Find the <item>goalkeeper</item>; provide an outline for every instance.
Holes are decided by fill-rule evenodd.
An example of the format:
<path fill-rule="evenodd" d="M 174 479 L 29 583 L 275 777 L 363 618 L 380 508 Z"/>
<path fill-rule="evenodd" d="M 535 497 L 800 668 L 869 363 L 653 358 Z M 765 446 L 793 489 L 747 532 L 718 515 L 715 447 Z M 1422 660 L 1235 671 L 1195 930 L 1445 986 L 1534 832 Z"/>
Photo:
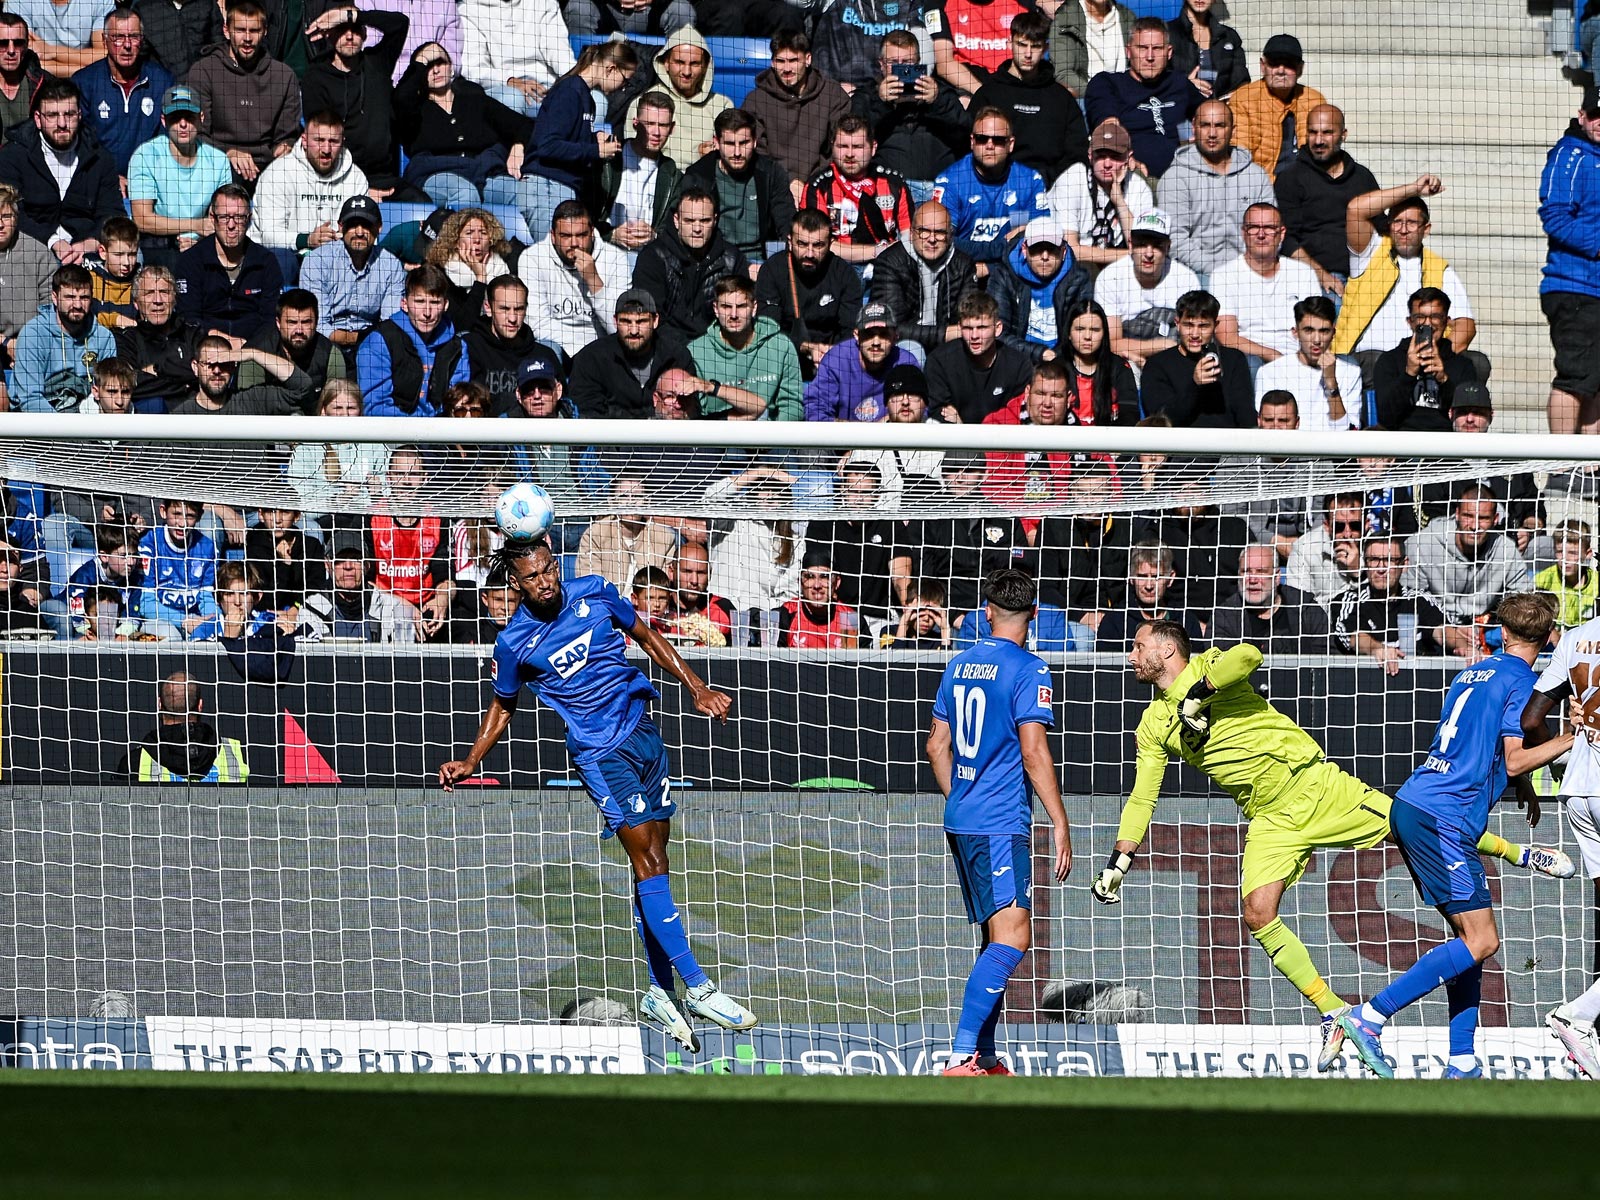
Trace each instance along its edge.
<path fill-rule="evenodd" d="M 1158 690 L 1138 725 L 1136 779 L 1121 818 L 1113 853 L 1091 888 L 1099 901 L 1117 904 L 1121 884 L 1148 829 L 1169 759 L 1175 754 L 1205 774 L 1233 798 L 1249 821 L 1241 871 L 1244 921 L 1276 967 L 1321 1012 L 1323 1043 L 1317 1069 L 1326 1071 L 1340 1052 L 1344 1036 L 1337 1022 L 1350 1008 L 1318 972 L 1305 946 L 1277 915 L 1284 890 L 1302 876 L 1316 848 L 1372 848 L 1388 835 L 1391 800 L 1327 760 L 1312 737 L 1260 697 L 1248 681 L 1263 660 L 1262 652 L 1250 643 L 1212 649 L 1192 658 L 1189 635 L 1175 622 L 1154 619 L 1139 626 L 1128 658 L 1137 678 Z M 1530 853 L 1488 832 L 1478 841 L 1478 851 L 1527 866 Z"/>

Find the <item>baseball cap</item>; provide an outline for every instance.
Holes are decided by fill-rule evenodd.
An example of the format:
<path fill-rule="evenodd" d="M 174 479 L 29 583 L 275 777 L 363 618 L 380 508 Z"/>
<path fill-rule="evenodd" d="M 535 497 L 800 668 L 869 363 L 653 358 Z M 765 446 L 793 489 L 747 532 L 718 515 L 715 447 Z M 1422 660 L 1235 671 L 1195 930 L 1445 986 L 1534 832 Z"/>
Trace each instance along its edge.
<path fill-rule="evenodd" d="M 560 367 L 552 355 L 541 352 L 536 352 L 523 360 L 518 370 L 517 385 L 519 391 L 528 384 L 538 381 L 553 381 L 561 384 L 563 377 Z"/>
<path fill-rule="evenodd" d="M 1600 115 L 1600 92 L 1597 88 L 1595 82 L 1591 81 L 1584 86 L 1581 102 L 1581 110 L 1589 115 Z"/>
<path fill-rule="evenodd" d="M 1450 403 L 1451 410 L 1470 409 L 1493 411 L 1492 397 L 1484 384 L 1477 381 L 1468 381 L 1459 384 L 1454 390 Z"/>
<path fill-rule="evenodd" d="M 1136 218 L 1130 232 L 1130 240 L 1141 235 L 1159 237 L 1170 240 L 1171 236 L 1171 219 L 1164 211 L 1157 208 L 1148 210 Z"/>
<path fill-rule="evenodd" d="M 614 315 L 620 315 L 627 313 L 643 313 L 656 316 L 659 310 L 653 295 L 643 288 L 630 288 L 620 295 L 614 307 Z"/>
<path fill-rule="evenodd" d="M 1304 56 L 1301 44 L 1295 36 L 1288 34 L 1275 34 L 1268 39 L 1263 49 L 1263 57 L 1270 61 L 1304 63 Z"/>
<path fill-rule="evenodd" d="M 863 305 L 855 327 L 857 331 L 863 331 L 875 327 L 885 327 L 893 331 L 896 326 L 894 316 L 886 305 L 878 303 Z"/>
<path fill-rule="evenodd" d="M 1025 246 L 1030 247 L 1037 245 L 1048 244 L 1060 247 L 1066 245 L 1066 234 L 1061 222 L 1053 216 L 1042 216 L 1031 219 L 1026 225 L 1023 237 Z"/>
<path fill-rule="evenodd" d="M 162 116 L 170 116 L 179 113 L 188 113 L 199 115 L 202 111 L 202 106 L 194 89 L 185 85 L 173 85 L 164 94 L 162 104 Z"/>
<path fill-rule="evenodd" d="M 946 453 L 941 462 L 941 469 L 946 474 L 958 472 L 971 471 L 984 472 L 987 468 L 987 457 L 984 452 L 971 450 L 955 450 Z"/>
<path fill-rule="evenodd" d="M 339 215 L 339 223 L 340 227 L 352 222 L 364 224 L 375 231 L 382 228 L 381 209 L 377 202 L 365 194 L 358 194 L 347 199 L 342 206 Z"/>
<path fill-rule="evenodd" d="M 449 208 L 441 207 L 435 209 L 422 223 L 418 230 L 418 237 L 429 246 L 436 241 L 444 225 L 453 213 Z"/>
<path fill-rule="evenodd" d="M 924 372 L 915 364 L 905 363 L 892 368 L 885 379 L 884 387 L 885 397 L 907 394 L 927 397 L 927 384 Z"/>
<path fill-rule="evenodd" d="M 1110 151 L 1124 157 L 1131 155 L 1132 151 L 1131 136 L 1123 125 L 1115 119 L 1106 119 L 1096 126 L 1090 138 L 1089 151 L 1090 156 L 1099 151 Z"/>

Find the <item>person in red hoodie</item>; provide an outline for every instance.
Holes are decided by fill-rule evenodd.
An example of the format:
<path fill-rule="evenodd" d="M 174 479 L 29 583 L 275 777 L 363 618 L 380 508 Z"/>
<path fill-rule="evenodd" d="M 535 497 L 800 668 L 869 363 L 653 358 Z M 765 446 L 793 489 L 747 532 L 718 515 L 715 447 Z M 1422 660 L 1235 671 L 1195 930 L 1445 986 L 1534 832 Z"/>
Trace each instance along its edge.
<path fill-rule="evenodd" d="M 832 568 L 830 555 L 825 549 L 813 548 L 807 551 L 803 559 L 800 584 L 801 598 L 786 602 L 779 611 L 779 646 L 783 648 L 816 649 L 856 649 L 859 643 L 860 622 L 855 608 L 837 601 L 840 577 Z"/>
<path fill-rule="evenodd" d="M 984 486 L 985 492 L 995 503 L 1008 504 L 1049 501 L 1066 497 L 1072 471 L 1073 455 L 1063 452 L 1029 452 L 993 451 L 988 453 L 988 470 Z M 1069 387 L 1067 366 L 1061 360 L 1038 363 L 1025 391 L 984 419 L 984 424 L 1065 425 L 1069 410 Z"/>

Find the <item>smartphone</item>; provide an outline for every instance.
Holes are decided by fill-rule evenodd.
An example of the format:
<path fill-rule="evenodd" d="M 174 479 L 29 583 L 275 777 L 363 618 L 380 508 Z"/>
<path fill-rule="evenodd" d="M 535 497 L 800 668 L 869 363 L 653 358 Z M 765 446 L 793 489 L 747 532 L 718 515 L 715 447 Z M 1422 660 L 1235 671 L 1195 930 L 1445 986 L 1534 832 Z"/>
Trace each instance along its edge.
<path fill-rule="evenodd" d="M 1431 346 L 1434 342 L 1435 334 L 1433 326 L 1425 323 L 1417 328 L 1416 337 L 1419 347 L 1424 348 Z"/>
<path fill-rule="evenodd" d="M 896 63 L 892 65 L 893 75 L 908 89 L 913 88 L 920 79 L 926 75 L 926 67 L 920 63 Z"/>
<path fill-rule="evenodd" d="M 1207 344 L 1202 358 L 1209 358 L 1216 362 L 1220 365 L 1220 343 L 1213 337 Z"/>

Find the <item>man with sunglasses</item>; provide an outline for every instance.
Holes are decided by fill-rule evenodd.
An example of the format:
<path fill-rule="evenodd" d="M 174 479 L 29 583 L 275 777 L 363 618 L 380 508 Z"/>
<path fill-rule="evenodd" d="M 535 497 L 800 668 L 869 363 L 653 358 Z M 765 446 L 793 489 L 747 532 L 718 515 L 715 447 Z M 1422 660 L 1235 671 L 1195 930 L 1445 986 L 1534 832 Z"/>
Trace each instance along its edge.
<path fill-rule="evenodd" d="M 5 141 L 4 133 L 29 120 L 31 98 L 46 77 L 37 56 L 30 48 L 30 30 L 25 18 L 14 12 L 0 13 L 0 144 Z"/>
<path fill-rule="evenodd" d="M 254 348 L 236 348 L 223 336 L 209 335 L 201 340 L 194 364 L 199 386 L 196 395 L 173 411 L 177 415 L 262 415 L 285 416 L 302 414 L 314 391 L 310 376 L 289 359 Z M 270 380 L 246 389 L 238 387 L 238 365 L 248 362 L 264 369 Z"/>
<path fill-rule="evenodd" d="M 986 107 L 976 111 L 970 140 L 971 152 L 935 178 L 933 199 L 944 205 L 951 217 L 956 246 L 979 264 L 979 277 L 987 276 L 990 263 L 1001 261 L 1020 237 L 1029 219 L 1048 214 L 1047 190 L 1040 173 L 1013 160 L 1015 142 L 1010 118 L 998 108 Z"/>
<path fill-rule="evenodd" d="M 1334 599 L 1357 580 L 1360 570 L 1360 543 L 1366 531 L 1366 496 L 1359 492 L 1341 492 L 1324 496 L 1322 521 L 1296 540 L 1289 556 L 1285 578 L 1289 585 L 1311 595 L 1325 608 L 1330 607 Z"/>

